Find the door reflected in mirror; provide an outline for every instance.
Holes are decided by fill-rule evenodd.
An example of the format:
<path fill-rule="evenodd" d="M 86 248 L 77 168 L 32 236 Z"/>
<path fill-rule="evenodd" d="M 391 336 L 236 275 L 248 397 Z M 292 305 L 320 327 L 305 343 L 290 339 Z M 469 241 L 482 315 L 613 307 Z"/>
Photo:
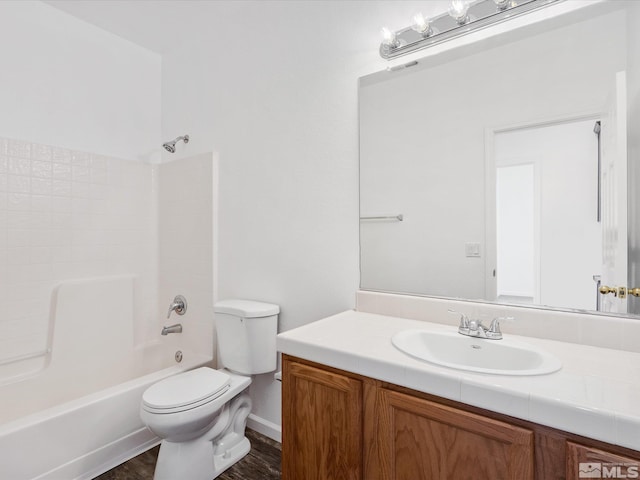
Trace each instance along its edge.
<path fill-rule="evenodd" d="M 597 310 L 598 285 L 593 279 L 594 275 L 601 275 L 603 267 L 601 222 L 598 215 L 598 140 L 593 131 L 595 120 L 579 120 L 532 128 L 522 128 L 501 132 L 494 136 L 494 162 L 496 198 L 496 214 L 494 227 L 488 215 L 488 227 L 496 230 L 496 275 L 492 277 L 495 283 L 495 298 L 501 303 L 523 303 L 589 310 Z"/>

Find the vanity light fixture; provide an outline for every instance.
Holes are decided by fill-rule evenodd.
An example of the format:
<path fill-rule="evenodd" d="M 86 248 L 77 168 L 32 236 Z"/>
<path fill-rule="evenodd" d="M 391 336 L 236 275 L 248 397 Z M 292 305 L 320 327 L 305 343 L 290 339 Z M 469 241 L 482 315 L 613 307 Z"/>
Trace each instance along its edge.
<path fill-rule="evenodd" d="M 412 25 L 394 32 L 385 27 L 382 31 L 383 38 L 380 48 L 380 55 L 385 59 L 390 59 L 416 51 L 497 23 L 563 0 L 451 0 L 450 6 L 447 12 L 428 19 L 420 12 L 412 17 Z"/>
<path fill-rule="evenodd" d="M 452 0 L 448 12 L 449 16 L 451 16 L 456 21 L 458 25 L 463 25 L 469 21 L 469 17 L 467 13 L 470 6 L 467 0 Z"/>
<path fill-rule="evenodd" d="M 430 22 L 428 18 L 426 18 L 420 11 L 412 17 L 413 23 L 411 28 L 418 33 L 422 35 L 423 38 L 425 38 L 432 34 L 432 30 L 430 26 Z"/>
<path fill-rule="evenodd" d="M 498 10 L 502 11 L 508 8 L 509 8 L 510 4 L 512 4 L 511 0 L 494 0 L 494 2 Z"/>
<path fill-rule="evenodd" d="M 399 42 L 397 41 L 397 37 L 395 32 L 393 32 L 386 27 L 382 27 L 381 31 L 382 39 L 382 45 L 386 48 L 391 50 L 400 46 Z"/>

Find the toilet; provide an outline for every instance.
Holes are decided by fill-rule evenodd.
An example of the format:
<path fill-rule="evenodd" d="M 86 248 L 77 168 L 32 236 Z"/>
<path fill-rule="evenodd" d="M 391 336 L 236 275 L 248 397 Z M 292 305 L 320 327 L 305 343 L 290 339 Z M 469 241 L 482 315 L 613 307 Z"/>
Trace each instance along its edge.
<path fill-rule="evenodd" d="M 277 322 L 279 306 L 271 304 L 247 300 L 224 300 L 214 305 L 219 355 L 223 368 L 216 370 L 205 366 L 167 378 L 149 387 L 143 394 L 140 409 L 141 419 L 153 433 L 162 439 L 153 480 L 212 480 L 247 454 L 250 450 L 250 442 L 245 436 L 246 421 L 252 406 L 250 398 L 246 391 L 251 382 L 251 375 L 275 371 L 277 359 L 276 348 Z"/>

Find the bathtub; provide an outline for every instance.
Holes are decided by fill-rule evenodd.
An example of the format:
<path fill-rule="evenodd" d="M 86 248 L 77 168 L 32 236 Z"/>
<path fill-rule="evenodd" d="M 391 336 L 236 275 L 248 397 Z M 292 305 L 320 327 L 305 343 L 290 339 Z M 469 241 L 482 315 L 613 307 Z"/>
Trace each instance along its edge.
<path fill-rule="evenodd" d="M 0 376 L 0 479 L 15 480 L 56 480 L 91 479 L 160 442 L 142 423 L 138 413 L 142 392 L 152 384 L 171 375 L 208 363 L 212 357 L 182 349 L 182 362 L 175 361 L 176 337 L 169 340 L 165 337 L 140 345 L 134 345 L 133 324 L 133 281 L 133 277 L 115 277 L 67 282 L 54 290 L 52 305 L 52 338 L 44 355 L 5 365 L 4 377 Z M 118 298 L 117 308 L 111 305 Z"/>

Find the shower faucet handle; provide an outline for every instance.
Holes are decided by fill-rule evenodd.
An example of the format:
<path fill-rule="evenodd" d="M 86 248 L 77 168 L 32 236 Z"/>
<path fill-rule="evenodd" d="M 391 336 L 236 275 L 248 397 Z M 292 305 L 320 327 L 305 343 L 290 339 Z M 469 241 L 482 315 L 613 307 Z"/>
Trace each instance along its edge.
<path fill-rule="evenodd" d="M 175 311 L 179 315 L 184 315 L 187 309 L 187 302 L 184 296 L 180 295 L 176 295 L 168 310 L 167 319 L 169 319 L 172 312 Z"/>

